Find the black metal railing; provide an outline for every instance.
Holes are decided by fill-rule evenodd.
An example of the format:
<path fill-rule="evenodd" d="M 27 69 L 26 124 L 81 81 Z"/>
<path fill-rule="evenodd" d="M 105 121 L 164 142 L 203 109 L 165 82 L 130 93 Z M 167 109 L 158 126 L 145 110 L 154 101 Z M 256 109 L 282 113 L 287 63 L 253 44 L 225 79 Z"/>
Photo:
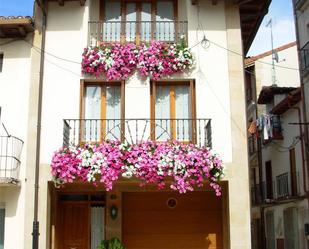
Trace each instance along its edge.
<path fill-rule="evenodd" d="M 300 192 L 299 187 L 299 172 L 286 172 L 288 173 L 281 174 L 276 177 L 276 198 L 278 199 L 282 198 L 291 197 L 299 195 Z"/>
<path fill-rule="evenodd" d="M 118 21 L 89 21 L 88 24 L 89 31 L 88 40 L 88 45 L 94 46 L 101 42 L 134 42 L 138 43 L 143 42 L 149 42 L 153 40 L 169 42 L 174 42 L 179 40 L 182 38 L 187 38 L 188 28 L 188 21 L 124 21 L 126 22 Z"/>
<path fill-rule="evenodd" d="M 254 136 L 249 136 L 248 141 L 248 146 L 249 154 L 250 156 L 254 155 L 256 151 L 256 146 L 257 148 L 256 144 L 256 140 Z"/>
<path fill-rule="evenodd" d="M 64 119 L 63 138 L 63 146 L 76 145 L 87 142 L 98 142 L 106 140 L 118 140 L 132 144 L 148 140 L 162 141 L 173 140 L 194 143 L 200 146 L 212 147 L 212 143 L 211 120 L 209 119 Z"/>
<path fill-rule="evenodd" d="M 300 56 L 301 66 L 301 70 L 304 72 L 308 70 L 309 66 L 309 42 L 307 42 L 300 50 Z"/>
<path fill-rule="evenodd" d="M 266 195 L 266 186 L 265 182 L 261 182 L 260 184 L 257 184 L 252 187 L 251 188 L 251 202 L 253 206 L 259 205 L 265 203 Z"/>
<path fill-rule="evenodd" d="M 19 180 L 20 158 L 21 153 L 23 144 L 22 140 L 16 137 L 7 135 L 9 136 L 0 136 L 0 183 L 17 183 Z"/>

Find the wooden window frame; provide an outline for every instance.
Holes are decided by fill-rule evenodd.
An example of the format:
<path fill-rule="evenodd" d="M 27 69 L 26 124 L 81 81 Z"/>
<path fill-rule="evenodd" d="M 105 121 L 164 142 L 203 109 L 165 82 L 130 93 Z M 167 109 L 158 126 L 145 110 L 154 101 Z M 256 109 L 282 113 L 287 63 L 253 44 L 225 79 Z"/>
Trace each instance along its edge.
<path fill-rule="evenodd" d="M 100 119 L 106 119 L 106 86 L 120 86 L 120 111 L 121 127 L 121 131 L 124 131 L 125 121 L 125 81 L 113 81 L 91 80 L 87 80 L 87 81 L 82 79 L 80 82 L 80 120 L 85 119 L 85 95 L 86 93 L 85 88 L 88 86 L 99 86 L 105 90 L 101 92 L 101 108 Z M 100 141 L 103 141 L 106 134 L 106 126 L 105 122 L 102 122 L 101 124 Z M 82 141 L 83 135 L 82 133 L 84 129 L 83 128 L 82 122 L 81 121 L 80 127 L 81 131 L 80 132 L 80 142 L 85 142 L 87 141 Z M 120 138 L 122 142 L 124 139 L 124 132 L 121 132 L 121 136 Z"/>
<path fill-rule="evenodd" d="M 152 21 L 151 30 L 151 40 L 155 40 L 156 28 L 156 24 L 155 26 L 156 21 L 157 9 L 156 0 L 110 0 L 108 1 L 120 2 L 121 20 L 120 42 L 125 44 L 126 40 L 126 30 L 125 26 L 126 18 L 126 3 L 136 3 L 137 22 L 135 38 L 137 44 L 140 44 L 141 40 L 140 28 L 141 14 L 141 3 L 151 3 L 151 23 Z M 176 35 L 178 28 L 178 0 L 161 0 L 159 1 L 164 1 L 173 2 L 174 19 L 175 25 L 175 35 Z M 107 0 L 100 0 L 100 4 L 99 17 L 100 21 L 103 22 L 105 21 L 105 1 Z"/>
<path fill-rule="evenodd" d="M 151 128 L 151 139 L 155 141 L 155 122 L 156 116 L 155 117 L 156 94 L 156 85 L 165 86 L 171 86 L 188 85 L 190 90 L 189 91 L 191 102 L 191 118 L 192 120 L 191 141 L 187 141 L 189 142 L 196 143 L 197 139 L 196 138 L 196 102 L 195 83 L 195 79 L 190 79 L 186 80 L 156 80 L 158 81 L 150 80 L 150 106 Z M 170 104 L 170 119 L 175 119 L 176 117 L 175 96 L 175 92 L 172 87 L 172 89 L 170 92 L 170 97 L 172 100 Z M 176 129 L 175 120 L 171 120 L 171 125 L 170 123 L 172 139 L 176 139 Z"/>
<path fill-rule="evenodd" d="M 296 162 L 296 153 L 295 148 L 291 148 L 289 151 L 290 169 L 290 177 L 291 187 L 290 185 L 291 192 L 291 196 L 297 196 L 298 193 L 297 188 L 297 179 Z"/>

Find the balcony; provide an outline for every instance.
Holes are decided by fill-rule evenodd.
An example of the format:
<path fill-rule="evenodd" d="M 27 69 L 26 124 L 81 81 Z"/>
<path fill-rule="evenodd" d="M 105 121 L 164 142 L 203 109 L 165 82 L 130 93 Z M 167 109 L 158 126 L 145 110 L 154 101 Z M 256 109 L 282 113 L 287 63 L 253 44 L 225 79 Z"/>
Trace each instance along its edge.
<path fill-rule="evenodd" d="M 251 135 L 248 139 L 248 144 L 249 156 L 252 157 L 257 151 L 256 138 L 255 140 L 254 134 L 252 137 Z"/>
<path fill-rule="evenodd" d="M 151 140 L 160 141 L 175 140 L 186 143 L 193 143 L 199 146 L 212 147 L 212 143 L 211 120 L 209 119 L 64 119 L 63 136 L 63 146 L 76 145 L 87 142 L 94 143 L 106 140 L 119 140 L 131 144 L 135 144 L 142 141 Z"/>
<path fill-rule="evenodd" d="M 254 185 L 256 186 L 251 187 L 251 202 L 253 206 L 256 206 L 265 203 L 266 195 L 266 186 L 265 182 L 263 182 L 259 184 Z"/>
<path fill-rule="evenodd" d="M 18 138 L 13 136 L 8 135 L 6 136 L 0 136 L 0 185 L 5 185 L 3 186 L 12 185 L 16 185 L 19 183 L 19 179 L 20 159 L 21 152 L 22 150 L 23 142 L 22 140 Z"/>
<path fill-rule="evenodd" d="M 300 50 L 301 69 L 302 72 L 305 73 L 308 71 L 309 65 L 309 42 L 307 42 Z"/>
<path fill-rule="evenodd" d="M 298 196 L 300 192 L 299 183 L 299 172 L 291 172 L 293 173 L 288 172 L 277 176 L 276 179 L 276 198 L 279 199 L 288 198 Z"/>
<path fill-rule="evenodd" d="M 139 44 L 143 42 L 149 42 L 154 40 L 158 41 L 169 42 L 176 42 L 183 38 L 187 40 L 188 26 L 188 22 L 186 21 L 118 21 L 88 21 L 89 28 L 88 43 L 89 46 L 96 46 L 103 42 L 111 43 L 114 42 L 119 42 L 123 43 L 128 42 L 133 42 Z"/>

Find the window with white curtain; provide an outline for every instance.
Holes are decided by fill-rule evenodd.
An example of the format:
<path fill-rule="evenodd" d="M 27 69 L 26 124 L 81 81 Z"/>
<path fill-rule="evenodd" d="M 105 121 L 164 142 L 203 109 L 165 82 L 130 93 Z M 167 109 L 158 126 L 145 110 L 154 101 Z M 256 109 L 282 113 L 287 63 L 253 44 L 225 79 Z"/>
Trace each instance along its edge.
<path fill-rule="evenodd" d="M 101 83 L 96 85 L 91 83 L 92 84 L 86 84 L 84 92 L 84 121 L 81 125 L 82 132 L 83 136 L 83 141 L 90 142 L 95 142 L 107 139 L 114 140 L 119 140 L 121 133 L 121 124 L 120 120 L 121 116 L 121 83 L 113 83 L 109 84 L 105 83 Z"/>
<path fill-rule="evenodd" d="M 143 1 L 135 0 L 126 1 L 114 0 L 115 1 L 105 0 L 104 3 L 104 16 L 103 35 L 104 41 L 121 41 L 121 34 L 125 34 L 125 40 L 133 42 L 137 40 L 146 41 L 150 41 L 152 37 L 158 40 L 171 41 L 175 40 L 175 25 L 174 23 L 176 19 L 175 14 L 175 10 L 176 0 L 163 0 L 153 1 L 147 0 Z M 153 25 L 152 21 L 157 22 Z"/>
<path fill-rule="evenodd" d="M 105 207 L 101 206 L 92 206 L 91 209 L 91 249 L 97 249 L 101 242 L 101 241 L 105 239 L 104 237 L 105 231 L 104 226 L 105 228 Z"/>
<path fill-rule="evenodd" d="M 154 113 L 156 121 L 155 122 L 155 140 L 163 140 L 174 139 L 182 141 L 192 141 L 192 99 L 189 84 L 175 84 L 163 83 L 157 85 L 156 88 L 155 110 Z"/>

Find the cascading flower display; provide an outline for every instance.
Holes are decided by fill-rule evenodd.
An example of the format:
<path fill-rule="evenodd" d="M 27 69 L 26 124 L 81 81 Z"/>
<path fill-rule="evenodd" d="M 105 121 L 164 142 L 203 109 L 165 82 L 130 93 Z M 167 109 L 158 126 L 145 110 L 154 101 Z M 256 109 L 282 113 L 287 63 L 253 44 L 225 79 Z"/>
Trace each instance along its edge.
<path fill-rule="evenodd" d="M 91 47 L 85 48 L 82 57 L 82 73 L 85 74 L 93 75 L 98 78 L 103 75 L 109 80 L 118 80 L 128 78 L 132 74 L 136 67 L 138 52 L 139 51 L 136 45 L 132 43 L 123 44 L 106 44 L 102 44 L 102 45 L 98 47 Z"/>
<path fill-rule="evenodd" d="M 132 75 L 136 69 L 142 77 L 149 77 L 153 79 L 157 79 L 190 69 L 194 63 L 194 59 L 193 55 L 183 39 L 178 43 L 170 44 L 168 43 L 153 41 L 149 44 L 142 44 L 141 46 L 137 46 L 133 43 L 120 44 L 118 43 L 103 43 L 97 47 L 91 47 L 85 48 L 82 57 L 82 74 L 93 75 L 98 78 L 103 76 L 110 80 L 118 80 L 125 79 Z"/>
<path fill-rule="evenodd" d="M 103 183 L 107 191 L 111 190 L 115 181 L 120 177 L 129 178 L 134 177 L 141 180 L 141 185 L 150 184 L 155 184 L 159 189 L 163 189 L 168 183 L 170 188 L 180 193 L 184 193 L 188 191 L 193 191 L 195 186 L 202 187 L 205 182 L 208 182 L 215 191 L 217 196 L 221 196 L 221 189 L 219 182 L 223 175 L 223 167 L 220 158 L 205 147 L 198 147 L 193 144 L 185 144 L 178 142 L 162 142 L 146 141 L 136 144 L 123 144 L 118 141 L 106 141 L 100 144 L 87 144 L 82 146 L 68 147 L 62 148 L 55 152 L 51 163 L 52 173 L 56 184 L 70 183 L 74 181 L 91 182 L 95 184 Z"/>

